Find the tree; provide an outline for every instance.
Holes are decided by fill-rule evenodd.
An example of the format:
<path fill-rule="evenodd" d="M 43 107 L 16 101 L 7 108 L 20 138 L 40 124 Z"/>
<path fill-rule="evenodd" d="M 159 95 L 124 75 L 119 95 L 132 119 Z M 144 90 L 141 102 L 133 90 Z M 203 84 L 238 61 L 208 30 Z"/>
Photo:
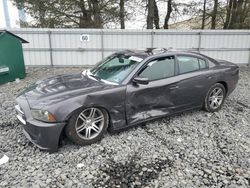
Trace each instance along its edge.
<path fill-rule="evenodd" d="M 231 18 L 231 14 L 232 10 L 233 0 L 229 0 L 229 2 L 227 4 L 226 11 L 227 9 L 226 16 L 226 20 L 224 24 L 224 27 L 222 28 L 227 29 L 228 29 L 230 20 Z"/>
<path fill-rule="evenodd" d="M 204 0 L 203 5 L 202 19 L 202 24 L 201 29 L 204 29 L 205 28 L 206 14 L 206 6 L 207 0 Z"/>
<path fill-rule="evenodd" d="M 164 29 L 168 29 L 169 27 L 169 22 L 172 10 L 173 10 L 172 7 L 172 0 L 168 0 L 167 7 L 167 12 L 164 22 Z"/>
<path fill-rule="evenodd" d="M 154 0 L 148 0 L 147 9 L 148 7 L 147 22 L 147 29 L 153 29 L 154 17 Z"/>
<path fill-rule="evenodd" d="M 148 0 L 147 6 L 146 6 L 148 10 L 147 15 L 147 29 L 153 29 L 154 27 L 154 25 L 156 29 L 160 29 L 159 22 L 159 12 L 157 4 L 158 3 L 154 0 Z"/>
<path fill-rule="evenodd" d="M 229 0 L 228 6 L 227 7 L 226 20 L 224 24 L 224 29 L 249 29 L 250 27 L 249 18 L 250 20 L 250 4 L 249 0 Z"/>
<path fill-rule="evenodd" d="M 215 29 L 216 27 L 216 20 L 218 9 L 218 0 L 214 0 L 213 13 L 212 11 L 211 20 L 211 29 Z"/>
<path fill-rule="evenodd" d="M 159 22 L 159 13 L 157 4 L 155 0 L 154 1 L 154 24 L 156 29 L 160 29 Z"/>
<path fill-rule="evenodd" d="M 102 28 L 106 23 L 113 22 L 117 22 L 119 19 L 119 11 L 117 5 L 116 0 L 74 0 L 76 1 L 68 0 L 50 0 L 52 1 L 44 0 L 35 1 L 33 0 L 13 0 L 18 7 L 23 4 L 25 12 L 27 12 L 35 19 L 35 23 L 32 24 L 32 26 L 39 27 L 69 27 L 74 28 L 72 27 L 87 28 Z"/>
<path fill-rule="evenodd" d="M 120 0 L 119 6 L 120 8 L 119 16 L 120 20 L 120 27 L 121 29 L 125 29 L 125 11 L 124 4 L 124 0 Z"/>

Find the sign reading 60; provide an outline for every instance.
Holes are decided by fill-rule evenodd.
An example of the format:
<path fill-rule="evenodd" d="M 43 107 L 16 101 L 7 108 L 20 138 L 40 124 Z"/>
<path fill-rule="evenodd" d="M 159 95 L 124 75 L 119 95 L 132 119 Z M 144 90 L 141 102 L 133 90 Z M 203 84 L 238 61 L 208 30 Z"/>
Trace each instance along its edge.
<path fill-rule="evenodd" d="M 87 34 L 84 34 L 80 35 L 80 41 L 83 42 L 89 42 L 90 40 L 90 36 Z"/>

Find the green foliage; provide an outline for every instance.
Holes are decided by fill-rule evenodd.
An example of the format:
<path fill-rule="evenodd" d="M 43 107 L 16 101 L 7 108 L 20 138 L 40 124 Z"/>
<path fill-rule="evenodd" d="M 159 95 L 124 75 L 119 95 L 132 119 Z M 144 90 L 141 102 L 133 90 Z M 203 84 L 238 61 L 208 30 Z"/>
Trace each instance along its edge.
<path fill-rule="evenodd" d="M 36 20 L 29 26 L 38 27 L 42 27 L 55 28 L 59 27 L 66 28 L 68 27 L 73 28 L 103 28 L 104 25 L 109 22 L 116 22 L 119 18 L 119 3 L 115 0 L 62 0 L 41 0 L 37 1 L 31 0 L 13 0 L 15 4 L 19 7 L 24 7 L 22 8 Z"/>
<path fill-rule="evenodd" d="M 22 23 L 22 26 L 50 28 L 100 28 L 117 27 L 117 25 L 121 24 L 121 28 L 125 28 L 125 20 L 130 18 L 138 12 L 145 17 L 145 25 L 147 22 L 147 28 L 168 28 L 168 24 L 172 28 L 196 28 L 208 29 L 212 28 L 219 29 L 250 29 L 250 0 L 191 0 L 187 2 L 186 1 L 172 0 L 97 0 L 12 0 L 20 9 L 20 7 L 35 19 L 32 23 Z M 165 3 L 165 9 L 162 8 L 163 3 Z M 164 10 L 164 15 L 159 13 Z M 188 19 L 185 21 L 182 19 Z M 164 27 L 162 24 L 164 21 Z"/>

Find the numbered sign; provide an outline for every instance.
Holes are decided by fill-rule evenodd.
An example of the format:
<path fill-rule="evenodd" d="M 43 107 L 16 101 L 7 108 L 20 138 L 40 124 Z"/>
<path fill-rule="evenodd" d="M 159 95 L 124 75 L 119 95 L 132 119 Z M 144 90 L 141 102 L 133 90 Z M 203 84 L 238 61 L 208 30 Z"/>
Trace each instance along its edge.
<path fill-rule="evenodd" d="M 80 37 L 80 41 L 83 42 L 89 42 L 90 40 L 90 36 L 87 34 L 82 34 Z"/>

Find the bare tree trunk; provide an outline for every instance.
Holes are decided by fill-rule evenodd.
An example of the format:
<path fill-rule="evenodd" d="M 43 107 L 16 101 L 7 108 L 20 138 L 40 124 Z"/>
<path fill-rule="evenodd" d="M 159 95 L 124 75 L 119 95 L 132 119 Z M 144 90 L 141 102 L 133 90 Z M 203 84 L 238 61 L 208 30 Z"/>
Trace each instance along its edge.
<path fill-rule="evenodd" d="M 231 17 L 232 10 L 233 0 L 229 0 L 227 7 L 226 20 L 224 24 L 223 30 L 224 29 L 228 29 Z"/>
<path fill-rule="evenodd" d="M 237 29 L 242 29 L 244 26 L 244 17 L 243 19 L 244 11 L 243 5 L 244 1 L 242 0 L 238 0 L 237 8 L 237 12 L 236 17 L 237 15 L 236 21 L 237 19 L 237 23 L 236 25 Z"/>
<path fill-rule="evenodd" d="M 202 21 L 202 24 L 201 29 L 204 29 L 205 27 L 206 13 L 206 4 L 207 0 L 204 0 L 203 7 Z"/>
<path fill-rule="evenodd" d="M 169 21 L 172 10 L 172 0 L 168 0 L 167 8 L 167 12 L 164 23 L 164 29 L 168 29 L 169 27 L 168 23 Z"/>
<path fill-rule="evenodd" d="M 231 18 L 229 23 L 228 26 L 229 29 L 241 29 L 245 27 L 244 25 L 244 21 L 247 16 L 246 14 L 245 16 L 245 12 L 244 10 L 245 6 L 244 4 L 244 0 L 233 0 L 231 14 Z"/>
<path fill-rule="evenodd" d="M 121 29 L 125 29 L 125 11 L 124 4 L 124 0 L 120 0 L 119 6 L 120 8 L 119 14 L 120 20 L 120 27 Z"/>
<path fill-rule="evenodd" d="M 243 28 L 245 28 L 245 27 L 244 23 L 247 16 L 247 13 L 250 12 L 248 5 L 250 5 L 250 2 L 247 2 L 247 0 L 244 0 L 246 1 L 242 3 L 244 3 L 242 12 L 240 17 L 240 21 L 243 25 L 242 29 Z"/>
<path fill-rule="evenodd" d="M 103 23 L 100 11 L 99 5 L 99 1 L 97 0 L 91 0 L 93 6 L 92 6 L 93 8 L 92 13 L 93 11 L 93 16 L 94 20 L 93 20 L 95 28 L 103 28 Z"/>
<path fill-rule="evenodd" d="M 39 2 L 38 18 L 38 20 L 40 24 L 41 27 L 46 27 L 44 28 L 48 27 L 47 24 L 47 22 L 45 18 L 46 12 L 46 8 L 44 7 L 42 2 Z"/>
<path fill-rule="evenodd" d="M 148 7 L 147 22 L 147 29 L 153 29 L 154 15 L 154 0 L 148 0 Z"/>
<path fill-rule="evenodd" d="M 211 23 L 211 29 L 215 29 L 216 27 L 216 21 L 218 6 L 218 0 L 214 0 L 214 4 L 212 16 Z"/>
<path fill-rule="evenodd" d="M 237 0 L 233 0 L 232 6 L 231 17 L 228 27 L 228 29 L 234 29 L 235 27 L 235 25 L 237 22 L 236 16 L 237 12 Z"/>
<path fill-rule="evenodd" d="M 87 17 L 88 17 L 86 11 L 85 6 L 85 2 L 84 1 L 80 1 L 79 4 L 79 6 L 81 10 L 81 14 L 79 20 L 79 28 L 85 28 L 86 27 Z"/>
<path fill-rule="evenodd" d="M 79 28 L 89 28 L 93 27 L 92 19 L 90 13 L 89 15 L 89 11 L 87 11 L 85 5 L 86 7 L 84 0 L 80 0 L 79 2 L 79 6 L 81 10 L 81 14 L 79 18 Z"/>
<path fill-rule="evenodd" d="M 157 4 L 155 0 L 154 1 L 154 24 L 156 29 L 160 29 L 159 24 L 159 13 Z"/>

